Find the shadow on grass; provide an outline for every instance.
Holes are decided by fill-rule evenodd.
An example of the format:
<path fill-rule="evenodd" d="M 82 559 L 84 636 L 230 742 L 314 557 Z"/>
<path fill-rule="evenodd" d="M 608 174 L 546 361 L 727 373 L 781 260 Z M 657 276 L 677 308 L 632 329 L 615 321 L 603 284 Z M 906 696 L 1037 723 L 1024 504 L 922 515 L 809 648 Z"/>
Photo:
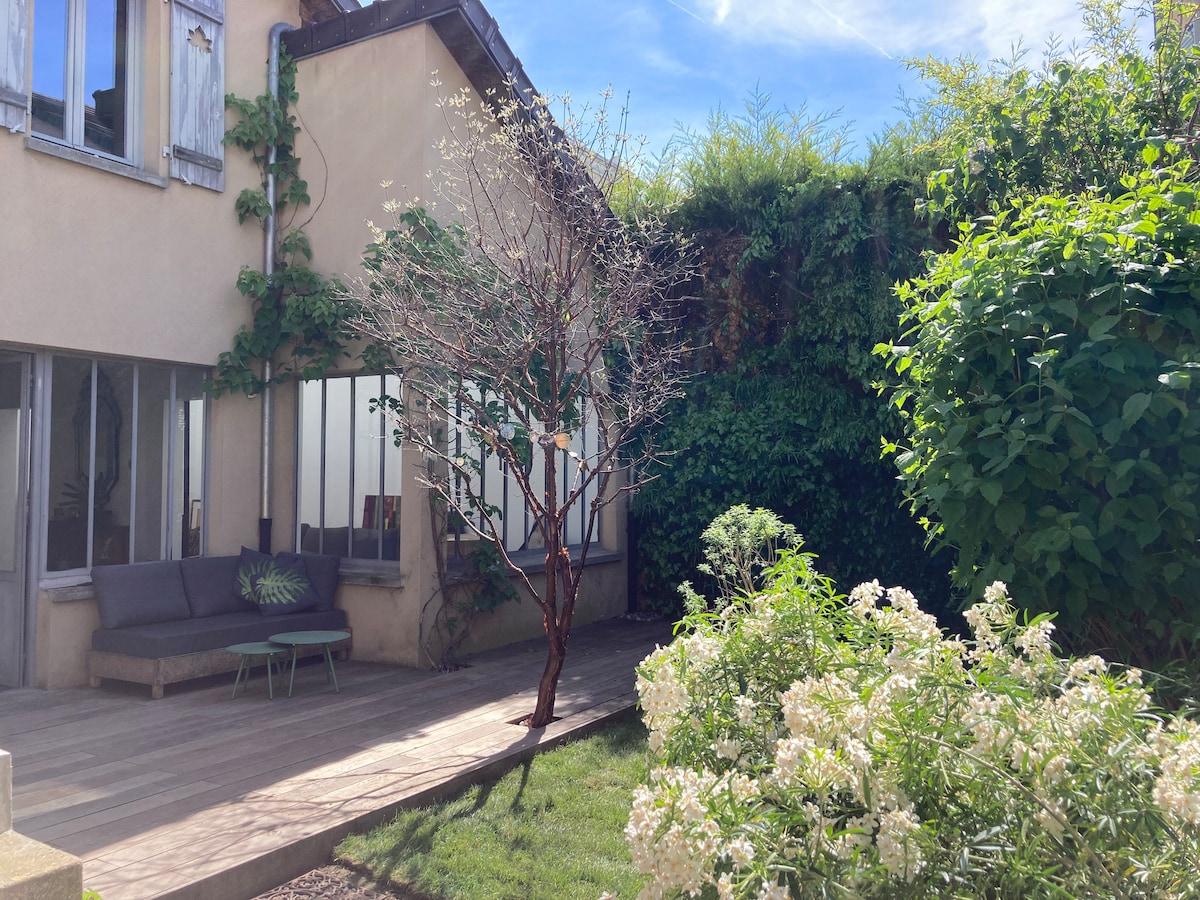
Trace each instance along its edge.
<path fill-rule="evenodd" d="M 390 890 L 412 900 L 446 900 L 442 895 L 425 893 L 411 886 L 445 891 L 456 878 L 471 884 L 504 884 L 516 892 L 532 888 L 522 880 L 530 877 L 543 887 L 555 884 L 561 895 L 562 877 L 591 880 L 586 864 L 572 876 L 559 869 L 549 876 L 536 875 L 537 865 L 527 869 L 525 861 L 562 851 L 563 828 L 585 839 L 574 852 L 584 862 L 596 851 L 595 860 L 611 860 L 615 851 L 604 836 L 597 841 L 589 834 L 620 834 L 621 806 L 632 800 L 631 761 L 636 766 L 645 762 L 647 732 L 637 716 L 630 714 L 593 733 L 567 741 L 561 747 L 515 764 L 510 769 L 425 809 L 401 811 L 392 822 L 365 835 L 350 838 L 335 851 L 335 860 L 388 885 Z M 565 751 L 558 761 L 546 759 Z M 485 890 L 479 896 L 493 896 Z"/>

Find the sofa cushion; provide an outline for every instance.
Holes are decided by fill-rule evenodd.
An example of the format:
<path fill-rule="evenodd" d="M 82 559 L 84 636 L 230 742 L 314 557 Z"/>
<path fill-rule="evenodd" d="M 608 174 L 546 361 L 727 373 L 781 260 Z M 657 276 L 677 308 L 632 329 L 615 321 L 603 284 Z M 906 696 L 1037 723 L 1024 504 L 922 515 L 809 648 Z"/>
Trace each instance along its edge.
<path fill-rule="evenodd" d="M 399 556 L 399 530 L 394 528 L 383 530 L 382 555 L 380 551 L 380 533 L 378 529 L 372 528 L 354 528 L 353 533 L 352 556 L 361 559 L 372 559 L 397 560 Z"/>
<path fill-rule="evenodd" d="M 316 608 L 321 604 L 321 600 L 308 577 L 303 562 L 292 553 L 290 559 L 280 559 L 243 546 L 237 573 L 236 584 L 240 596 L 256 604 L 261 614 L 270 617 L 285 615 Z"/>
<path fill-rule="evenodd" d="M 349 528 L 345 527 L 322 528 L 312 527 L 305 528 L 302 524 L 303 535 L 301 545 L 302 554 L 316 554 L 333 555 L 339 557 L 349 556 L 350 544 Z"/>
<path fill-rule="evenodd" d="M 222 556 L 218 557 L 191 557 L 180 560 L 180 565 L 186 595 L 192 617 L 198 618 L 237 612 L 257 612 L 257 608 L 240 596 L 234 589 L 237 573 L 240 563 L 240 556 Z"/>
<path fill-rule="evenodd" d="M 191 614 L 186 595 L 179 562 L 169 560 L 110 566 L 93 566 L 92 580 L 102 628 L 117 628 L 183 620 L 187 620 Z"/>
<path fill-rule="evenodd" d="M 345 611 L 337 609 L 322 611 L 308 611 L 281 617 L 265 617 L 256 612 L 232 613 L 182 621 L 160 623 L 116 629 L 100 629 L 93 632 L 92 649 L 142 658 L 155 659 L 223 648 L 238 643 L 267 640 L 271 635 L 287 631 L 324 630 L 345 630 L 348 622 Z"/>
<path fill-rule="evenodd" d="M 309 553 L 296 554 L 288 552 L 280 552 L 275 557 L 281 561 L 298 560 L 302 562 L 308 578 L 320 599 L 319 609 L 331 609 L 335 607 L 336 593 L 339 580 L 340 558 L 334 555 Z"/>

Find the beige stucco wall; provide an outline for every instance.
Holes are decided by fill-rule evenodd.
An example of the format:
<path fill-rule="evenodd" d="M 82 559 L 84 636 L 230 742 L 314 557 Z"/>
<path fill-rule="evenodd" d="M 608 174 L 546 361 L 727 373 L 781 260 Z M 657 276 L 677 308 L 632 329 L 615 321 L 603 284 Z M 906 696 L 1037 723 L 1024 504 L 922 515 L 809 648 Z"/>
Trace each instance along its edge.
<path fill-rule="evenodd" d="M 314 263 L 321 271 L 351 280 L 359 275 L 362 251 L 371 239 L 368 220 L 386 228 L 390 217 L 381 206 L 386 199 L 433 201 L 426 176 L 440 165 L 436 142 L 450 131 L 436 98 L 453 95 L 471 83 L 431 26 L 419 25 L 300 61 L 297 80 L 298 107 L 305 129 L 296 149 L 305 162 L 314 204 L 325 202 L 306 227 L 314 249 Z M 354 657 L 421 666 L 430 662 L 421 649 L 421 611 L 436 589 L 434 550 L 429 537 L 427 496 L 411 466 L 404 479 L 399 585 L 343 584 L 339 601 L 347 610 L 355 630 Z M 542 635 L 541 612 L 529 598 L 480 617 L 461 652 L 474 652 Z M 587 568 L 576 619 L 579 625 L 619 615 L 627 609 L 624 561 Z M 624 518 L 622 501 L 605 511 L 605 549 L 624 550 Z M 431 615 L 425 609 L 426 629 Z"/>
<path fill-rule="evenodd" d="M 162 188 L 27 148 L 28 135 L 0 130 L 0 166 L 4 188 L 4 238 L 0 243 L 0 301 L 5 311 L 3 340 L 21 344 L 210 365 L 246 317 L 246 304 L 233 286 L 240 266 L 261 260 L 261 232 L 253 225 L 238 226 L 232 206 L 240 189 L 258 184 L 258 174 L 244 153 L 228 147 L 225 154 L 226 190 L 221 193 L 172 181 Z M 226 91 L 252 97 L 264 92 L 268 29 L 279 19 L 298 22 L 298 0 L 228 0 L 226 24 Z M 170 4 L 145 0 L 144 170 L 166 181 L 170 166 L 160 150 L 170 144 L 169 51 Z"/>
<path fill-rule="evenodd" d="M 75 588 L 37 591 L 36 663 L 35 686 L 44 689 L 57 689 L 82 686 L 88 683 L 86 655 L 91 646 L 91 633 L 100 626 L 98 611 L 88 585 Z"/>
<path fill-rule="evenodd" d="M 258 172 L 237 149 L 226 148 L 226 191 L 221 194 L 171 181 L 163 188 L 27 149 L 25 136 L 0 132 L 0 167 L 5 188 L 3 219 L 9 225 L 0 244 L 0 302 L 8 313 L 1 338 L 7 343 L 211 366 L 248 315 L 248 306 L 233 285 L 241 265 L 261 266 L 261 233 L 255 225 L 238 226 L 232 205 L 239 190 L 258 185 Z M 425 173 L 437 164 L 435 141 L 446 129 L 430 80 L 435 70 L 448 95 L 468 81 L 431 27 L 419 25 L 300 61 L 297 85 L 303 133 L 297 148 L 313 202 L 301 217 L 313 216 L 305 227 L 315 251 L 314 267 L 328 275 L 354 278 L 369 235 L 367 220 L 382 220 L 383 180 L 392 181 L 391 197 L 424 195 Z M 406 466 L 402 490 L 400 561 L 373 584 L 363 575 L 344 579 L 338 596 L 354 630 L 354 658 L 409 665 L 427 665 L 420 643 L 422 606 L 435 590 L 436 578 L 426 495 L 414 466 Z M 223 397 L 210 406 L 210 475 L 205 510 L 208 555 L 233 554 L 258 542 L 261 405 L 257 398 Z M 84 588 L 37 592 L 36 684 L 48 688 L 86 684 L 85 654 L 98 619 L 94 602 Z M 251 97 L 264 91 L 267 32 L 275 21 L 297 21 L 296 0 L 227 0 L 227 91 Z M 165 180 L 169 166 L 158 150 L 169 141 L 167 5 L 147 1 L 146 169 Z M 288 385 L 273 390 L 275 415 L 272 506 L 274 550 L 294 548 L 296 392 Z M 529 599 L 481 618 L 463 652 L 474 652 L 542 634 L 538 607 Z M 588 567 L 576 619 L 581 624 L 621 614 L 626 608 L 624 562 Z M 623 550 L 623 512 L 619 504 L 606 511 L 605 548 Z"/>
<path fill-rule="evenodd" d="M 446 132 L 430 81 L 435 70 L 450 92 L 469 82 L 430 26 L 418 25 L 300 61 L 297 80 L 298 109 L 306 128 L 296 150 L 304 160 L 314 204 L 325 202 L 306 227 L 314 248 L 314 264 L 320 271 L 358 276 L 362 252 L 371 239 L 368 219 L 385 226 L 384 199 L 425 196 L 426 173 L 436 164 L 434 142 Z"/>
<path fill-rule="evenodd" d="M 471 632 L 460 648 L 460 654 L 470 654 L 544 636 L 540 607 L 526 595 L 518 603 L 505 605 L 492 612 L 480 614 L 473 624 Z M 588 565 L 584 570 L 573 625 L 580 626 L 622 615 L 627 610 L 626 593 L 626 577 L 624 561 Z M 535 586 L 541 586 L 542 573 L 533 573 L 530 577 Z"/>

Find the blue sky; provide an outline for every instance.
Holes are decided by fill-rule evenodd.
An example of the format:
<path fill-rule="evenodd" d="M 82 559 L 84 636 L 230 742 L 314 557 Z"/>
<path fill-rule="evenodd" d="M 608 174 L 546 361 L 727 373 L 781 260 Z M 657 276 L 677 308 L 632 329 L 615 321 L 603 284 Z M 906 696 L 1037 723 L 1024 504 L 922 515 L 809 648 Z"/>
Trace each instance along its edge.
<path fill-rule="evenodd" d="M 901 88 L 910 95 L 921 92 L 918 80 L 903 67 L 903 58 L 930 55 L 944 59 L 967 53 L 983 60 L 1009 56 L 1015 42 L 1020 41 L 1039 59 L 1051 34 L 1068 44 L 1084 34 L 1075 0 L 703 0 L 483 0 L 536 87 L 547 95 L 571 94 L 573 104 L 590 101 L 611 84 L 616 102 L 629 104 L 629 132 L 648 137 L 648 149 L 658 151 L 679 125 L 702 130 L 713 107 L 738 114 L 754 90 L 770 95 L 773 106 L 796 110 L 806 103 L 809 114 L 841 111 L 839 122 L 851 124 L 851 138 L 862 151 L 869 137 L 902 116 L 897 109 Z"/>

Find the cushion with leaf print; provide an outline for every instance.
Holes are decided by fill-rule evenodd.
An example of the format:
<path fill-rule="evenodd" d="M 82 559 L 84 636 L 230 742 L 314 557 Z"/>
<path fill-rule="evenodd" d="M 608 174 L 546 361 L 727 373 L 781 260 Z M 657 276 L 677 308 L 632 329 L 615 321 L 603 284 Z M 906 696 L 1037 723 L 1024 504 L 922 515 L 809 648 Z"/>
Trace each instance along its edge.
<path fill-rule="evenodd" d="M 278 616 L 316 608 L 322 601 L 307 576 L 303 564 L 293 560 L 281 560 L 264 553 L 243 547 L 241 553 L 235 589 L 239 595 L 257 605 L 260 613 L 266 616 Z"/>

